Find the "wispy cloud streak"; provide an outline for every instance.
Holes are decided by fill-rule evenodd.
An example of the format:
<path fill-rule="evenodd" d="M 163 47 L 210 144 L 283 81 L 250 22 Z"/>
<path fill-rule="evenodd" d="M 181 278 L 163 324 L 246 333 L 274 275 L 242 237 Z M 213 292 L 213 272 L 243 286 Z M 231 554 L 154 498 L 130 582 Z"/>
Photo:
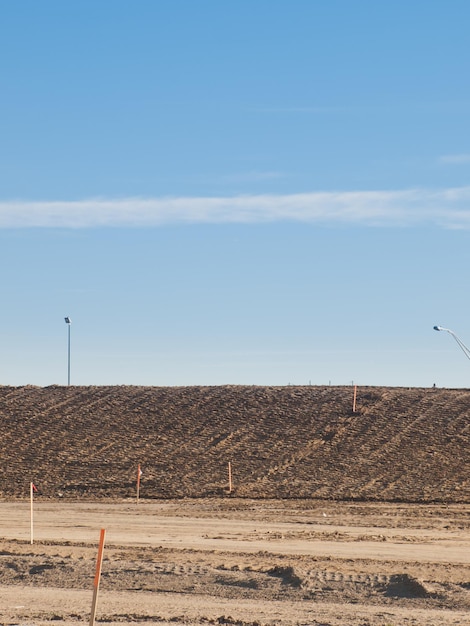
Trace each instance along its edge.
<path fill-rule="evenodd" d="M 299 194 L 271 195 L 267 194 L 226 197 L 180 197 L 107 199 L 98 198 L 75 201 L 0 201 L 0 228 L 45 227 L 77 228 L 116 227 L 155 227 L 166 224 L 225 223 L 262 223 L 283 221 L 326 224 L 352 224 L 372 226 L 412 226 L 431 224 L 446 228 L 470 228 L 470 186 L 444 189 L 415 189 L 387 191 L 316 192 Z"/>
<path fill-rule="evenodd" d="M 466 164 L 470 163 L 470 154 L 466 153 L 460 154 L 454 154 L 444 155 L 439 158 L 440 162 L 448 164 Z"/>

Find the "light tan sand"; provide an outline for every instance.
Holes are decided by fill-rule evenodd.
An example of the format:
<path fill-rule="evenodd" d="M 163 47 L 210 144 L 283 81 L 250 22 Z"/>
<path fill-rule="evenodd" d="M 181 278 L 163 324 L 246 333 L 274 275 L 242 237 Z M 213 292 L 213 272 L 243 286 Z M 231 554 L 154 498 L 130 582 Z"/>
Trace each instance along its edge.
<path fill-rule="evenodd" d="M 3 624 L 44 624 L 55 620 L 66 626 L 89 620 L 99 531 L 106 528 L 106 544 L 97 615 L 99 622 L 120 623 L 201 624 L 220 623 L 250 625 L 278 624 L 288 626 L 307 624 L 365 626 L 470 624 L 470 506 L 350 504 L 301 501 L 253 501 L 226 499 L 151 502 L 124 501 L 109 503 L 36 501 L 34 507 L 32 546 L 29 502 L 0 502 L 0 617 Z"/>

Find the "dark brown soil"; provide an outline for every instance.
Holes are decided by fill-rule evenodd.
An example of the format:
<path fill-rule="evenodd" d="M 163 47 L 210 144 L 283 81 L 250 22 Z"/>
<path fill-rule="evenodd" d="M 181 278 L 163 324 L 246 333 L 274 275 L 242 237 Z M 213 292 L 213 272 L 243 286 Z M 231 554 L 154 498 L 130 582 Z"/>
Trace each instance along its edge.
<path fill-rule="evenodd" d="M 23 387 L 0 387 L 0 435 L 2 443 L 2 463 L 0 467 L 0 497 L 26 497 L 31 480 L 37 485 L 39 498 L 123 498 L 135 495 L 137 466 L 143 467 L 140 494 L 142 499 L 221 496 L 228 494 L 228 462 L 232 467 L 232 495 L 244 498 L 308 498 L 349 500 L 468 503 L 470 499 L 470 390 L 407 388 L 358 387 L 355 413 L 353 409 L 353 387 L 308 386 L 266 387 L 225 386 L 215 387 Z"/>

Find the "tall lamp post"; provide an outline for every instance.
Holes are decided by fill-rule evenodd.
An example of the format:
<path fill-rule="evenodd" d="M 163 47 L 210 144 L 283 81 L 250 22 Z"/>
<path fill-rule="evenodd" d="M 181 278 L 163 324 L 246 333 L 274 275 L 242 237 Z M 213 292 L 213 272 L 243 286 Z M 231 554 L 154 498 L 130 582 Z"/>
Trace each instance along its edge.
<path fill-rule="evenodd" d="M 70 356 L 71 352 L 70 347 L 71 349 L 71 318 L 69 317 L 65 317 L 65 322 L 67 326 L 68 332 L 68 359 L 67 361 L 68 365 L 67 369 L 68 373 L 68 386 L 70 386 L 71 361 Z"/>
<path fill-rule="evenodd" d="M 452 336 L 459 346 L 464 353 L 466 357 L 470 360 L 470 350 L 459 338 L 453 331 L 447 328 L 445 328 L 436 325 L 436 326 L 432 327 L 437 331 L 443 331 L 447 332 Z"/>

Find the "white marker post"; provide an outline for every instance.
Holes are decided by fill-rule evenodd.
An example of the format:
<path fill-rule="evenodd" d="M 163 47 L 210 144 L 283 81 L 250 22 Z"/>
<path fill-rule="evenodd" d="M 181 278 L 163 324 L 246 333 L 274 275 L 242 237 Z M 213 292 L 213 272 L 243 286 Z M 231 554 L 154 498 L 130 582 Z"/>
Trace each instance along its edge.
<path fill-rule="evenodd" d="M 30 542 L 32 546 L 34 541 L 33 536 L 33 502 L 34 496 L 33 498 L 34 491 L 38 491 L 33 483 L 34 482 L 30 482 Z"/>
<path fill-rule="evenodd" d="M 90 620 L 90 626 L 94 626 L 96 614 L 97 603 L 101 573 L 102 561 L 104 548 L 105 534 L 106 533 L 105 529 L 101 529 L 99 546 L 96 567 L 96 571 L 94 581 L 93 597 L 92 604 Z"/>
<path fill-rule="evenodd" d="M 354 413 L 356 412 L 356 408 L 357 390 L 357 385 L 354 385 L 353 403 L 352 412 Z"/>

